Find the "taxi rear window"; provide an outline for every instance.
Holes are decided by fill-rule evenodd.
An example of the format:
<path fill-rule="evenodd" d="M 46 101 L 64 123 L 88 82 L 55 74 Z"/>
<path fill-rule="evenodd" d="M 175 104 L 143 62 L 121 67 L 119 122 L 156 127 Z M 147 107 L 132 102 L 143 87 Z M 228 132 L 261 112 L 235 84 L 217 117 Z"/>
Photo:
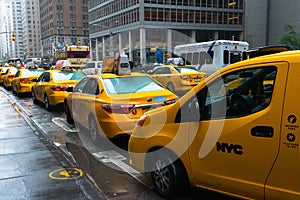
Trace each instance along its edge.
<path fill-rule="evenodd" d="M 54 81 L 58 81 L 73 80 L 79 80 L 85 76 L 85 74 L 83 72 L 79 71 L 75 72 L 57 72 L 53 73 L 53 77 Z"/>
<path fill-rule="evenodd" d="M 45 70 L 24 70 L 22 74 L 23 77 L 29 76 L 33 76 L 42 74 L 44 71 Z"/>
<path fill-rule="evenodd" d="M 123 77 L 109 78 L 103 79 L 103 82 L 108 93 L 109 94 L 121 94 L 136 93 L 143 92 L 160 91 L 165 90 L 165 89 L 150 78 L 146 76 L 133 76 L 131 77 Z"/>

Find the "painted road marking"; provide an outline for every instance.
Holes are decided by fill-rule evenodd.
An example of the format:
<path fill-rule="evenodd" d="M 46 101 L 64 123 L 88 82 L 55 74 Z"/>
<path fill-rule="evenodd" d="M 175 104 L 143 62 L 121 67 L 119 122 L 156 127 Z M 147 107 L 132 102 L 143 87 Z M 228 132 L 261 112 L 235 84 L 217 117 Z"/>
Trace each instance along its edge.
<path fill-rule="evenodd" d="M 154 189 L 153 188 L 152 182 L 149 179 L 149 178 L 142 174 L 138 171 L 123 161 L 127 160 L 127 158 L 116 151 L 114 150 L 110 150 L 106 151 L 98 152 L 92 154 L 97 160 L 103 163 L 107 163 L 111 162 L 112 163 L 121 169 L 126 172 L 135 179 L 150 189 Z"/>
<path fill-rule="evenodd" d="M 67 132 L 77 132 L 79 131 L 75 128 L 77 127 L 70 126 L 66 121 L 64 118 L 53 118 L 51 121 L 55 124 L 60 127 Z"/>
<path fill-rule="evenodd" d="M 77 168 L 63 168 L 55 170 L 48 174 L 51 179 L 58 180 L 67 180 L 76 179 L 82 176 L 83 174 L 81 170 Z"/>

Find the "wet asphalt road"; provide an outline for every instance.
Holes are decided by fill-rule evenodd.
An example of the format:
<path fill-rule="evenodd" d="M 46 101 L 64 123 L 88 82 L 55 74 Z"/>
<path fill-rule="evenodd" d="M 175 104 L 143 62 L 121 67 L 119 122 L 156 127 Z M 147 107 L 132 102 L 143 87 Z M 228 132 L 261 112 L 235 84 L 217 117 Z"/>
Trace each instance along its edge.
<path fill-rule="evenodd" d="M 31 149 L 37 149 L 38 153 L 45 153 L 39 156 L 44 158 L 41 166 L 42 170 L 36 169 L 36 163 L 31 161 L 34 157 L 30 158 L 31 152 L 23 151 L 20 155 L 21 163 L 26 160 L 25 164 L 14 169 L 7 167 L 12 171 L 8 172 L 2 170 L 0 174 L 0 199 L 7 194 L 12 194 L 18 190 L 28 191 L 35 190 L 41 191 L 38 196 L 42 199 L 131 199 L 145 199 L 158 200 L 163 199 L 154 190 L 150 179 L 148 175 L 140 174 L 136 170 L 132 169 L 128 163 L 128 153 L 125 149 L 125 145 L 121 144 L 117 147 L 106 141 L 100 144 L 94 144 L 89 137 L 87 131 L 81 127 L 67 124 L 62 107 L 58 107 L 50 112 L 46 111 L 41 104 L 33 104 L 30 96 L 17 97 L 10 92 L 0 87 L 1 117 L 0 140 L 0 165 L 5 166 L 10 165 L 10 158 L 4 158 L 1 152 L 5 152 L 5 145 L 1 144 L 10 142 L 7 138 L 8 131 L 16 134 L 16 137 L 22 137 L 19 147 L 33 146 L 40 143 L 34 141 L 40 139 L 52 152 L 55 152 L 55 156 L 47 151 L 43 152 L 44 147 L 36 146 Z M 85 178 L 80 178 L 67 186 L 55 185 L 58 188 L 71 187 L 72 191 L 63 190 L 54 197 L 52 193 L 47 192 L 47 186 L 52 187 L 51 178 L 47 177 L 41 178 L 38 175 L 44 171 L 49 174 L 50 168 L 47 164 L 52 163 L 53 157 L 61 157 L 59 165 L 69 166 L 82 170 Z M 188 193 L 176 199 L 232 199 L 232 198 L 204 190 L 192 188 Z M 1 175 L 4 173 L 11 173 L 20 178 L 14 179 L 8 184 L 1 184 L 6 177 Z M 37 176 L 32 177 L 26 181 L 22 179 L 27 179 L 27 169 L 33 173 L 38 170 Z M 25 135 L 18 135 L 18 128 L 26 132 Z M 16 184 L 20 182 L 28 182 L 26 185 L 22 184 Z M 13 195 L 11 199 L 21 199 Z M 61 192 L 66 196 L 58 196 Z M 3 187 L 7 192 L 3 194 Z M 5 100 L 9 102 L 4 105 Z M 1 129 L 3 125 L 6 129 Z M 16 159 L 15 153 L 12 155 Z M 23 199 L 33 199 L 24 197 Z M 58 183 L 64 183 L 64 180 Z M 21 187 L 14 187 L 17 185 Z"/>

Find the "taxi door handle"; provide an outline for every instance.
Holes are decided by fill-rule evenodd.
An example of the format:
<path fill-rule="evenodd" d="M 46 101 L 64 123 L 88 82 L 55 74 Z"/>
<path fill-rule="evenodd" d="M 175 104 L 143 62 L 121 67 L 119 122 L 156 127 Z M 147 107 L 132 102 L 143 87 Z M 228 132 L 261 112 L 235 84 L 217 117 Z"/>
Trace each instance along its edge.
<path fill-rule="evenodd" d="M 272 138 L 274 134 L 274 130 L 273 127 L 267 126 L 257 126 L 251 129 L 251 135 L 257 137 L 261 137 Z"/>

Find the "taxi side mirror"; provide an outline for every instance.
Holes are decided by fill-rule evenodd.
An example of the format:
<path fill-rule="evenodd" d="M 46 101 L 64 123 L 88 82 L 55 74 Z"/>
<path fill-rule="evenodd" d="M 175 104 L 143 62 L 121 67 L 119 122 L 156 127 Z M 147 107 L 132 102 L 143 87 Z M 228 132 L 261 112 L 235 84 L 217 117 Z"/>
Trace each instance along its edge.
<path fill-rule="evenodd" d="M 30 81 L 32 82 L 37 82 L 37 80 L 39 79 L 35 78 Z"/>
<path fill-rule="evenodd" d="M 73 92 L 73 87 L 68 87 L 66 91 L 69 92 Z"/>

